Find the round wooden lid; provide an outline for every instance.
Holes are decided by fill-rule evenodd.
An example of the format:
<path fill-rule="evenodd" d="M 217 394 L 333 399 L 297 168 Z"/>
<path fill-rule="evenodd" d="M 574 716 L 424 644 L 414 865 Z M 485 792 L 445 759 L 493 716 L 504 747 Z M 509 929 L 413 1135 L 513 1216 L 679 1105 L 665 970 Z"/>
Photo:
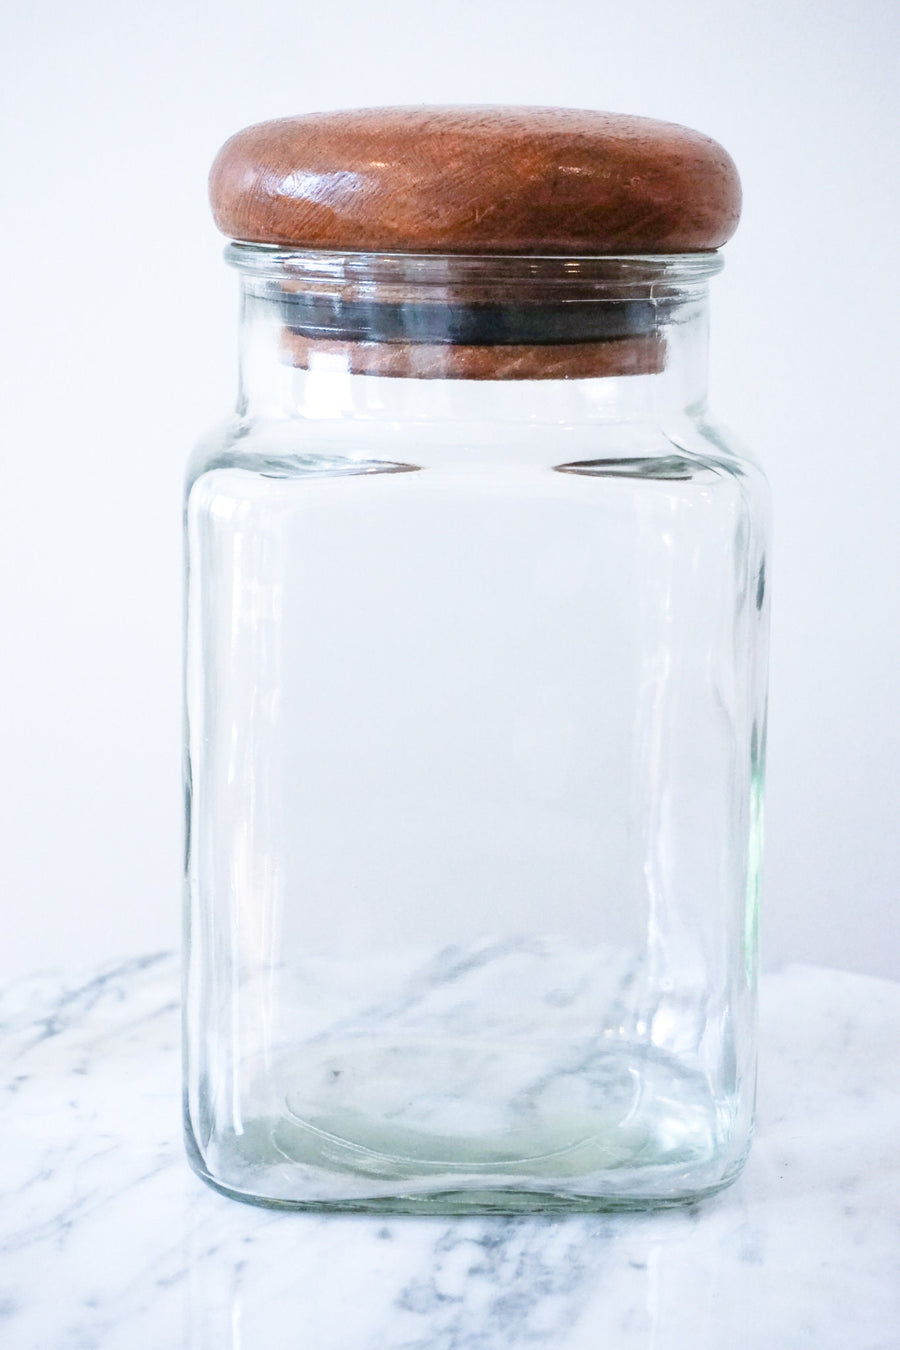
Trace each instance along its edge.
<path fill-rule="evenodd" d="M 709 137 L 680 126 L 638 117 L 570 109 L 498 107 L 423 107 L 369 109 L 311 114 L 253 125 L 227 140 L 214 162 L 209 183 L 213 212 L 218 228 L 233 239 L 308 249 L 388 252 L 570 254 L 666 254 L 714 250 L 726 242 L 737 226 L 741 195 L 736 167 L 727 152 Z"/>

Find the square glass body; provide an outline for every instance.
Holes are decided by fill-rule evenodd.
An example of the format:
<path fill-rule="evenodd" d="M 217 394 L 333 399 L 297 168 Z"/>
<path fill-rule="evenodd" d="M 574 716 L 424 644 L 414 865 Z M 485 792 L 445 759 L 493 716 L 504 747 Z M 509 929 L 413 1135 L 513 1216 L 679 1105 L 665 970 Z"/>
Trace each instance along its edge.
<path fill-rule="evenodd" d="M 764 747 L 767 493 L 761 472 L 706 423 L 696 372 L 706 310 L 694 290 L 667 319 L 665 371 L 576 381 L 442 381 L 351 375 L 338 358 L 298 371 L 277 354 L 278 307 L 251 277 L 244 367 L 256 383 L 232 426 L 197 452 L 187 493 L 187 883 L 185 1111 L 189 1155 L 198 1171 L 223 1192 L 268 1205 L 399 1212 L 556 1211 L 672 1204 L 717 1191 L 739 1172 L 750 1141 L 754 1096 L 756 937 Z"/>

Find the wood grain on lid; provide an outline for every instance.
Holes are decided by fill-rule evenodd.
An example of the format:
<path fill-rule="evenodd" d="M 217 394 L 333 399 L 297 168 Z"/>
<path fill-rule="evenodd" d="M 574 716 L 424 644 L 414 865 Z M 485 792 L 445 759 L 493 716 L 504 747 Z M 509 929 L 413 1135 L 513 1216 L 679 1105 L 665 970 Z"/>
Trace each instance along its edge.
<path fill-rule="evenodd" d="M 388 252 L 619 254 L 700 252 L 717 249 L 733 234 L 740 214 L 740 183 L 728 152 L 709 137 L 676 125 L 638 117 L 569 109 L 491 107 L 370 109 L 312 114 L 259 124 L 239 132 L 222 147 L 209 177 L 213 214 L 221 231 L 236 240 L 312 249 Z"/>
<path fill-rule="evenodd" d="M 339 368 L 353 374 L 423 379 L 516 380 L 579 379 L 659 373 L 665 367 L 666 347 L 664 338 L 657 334 L 631 339 L 551 345 L 457 345 L 417 343 L 339 342 L 307 338 L 286 328 L 282 332 L 281 346 L 286 361 L 298 368 L 309 369 L 325 360 L 331 369 Z"/>

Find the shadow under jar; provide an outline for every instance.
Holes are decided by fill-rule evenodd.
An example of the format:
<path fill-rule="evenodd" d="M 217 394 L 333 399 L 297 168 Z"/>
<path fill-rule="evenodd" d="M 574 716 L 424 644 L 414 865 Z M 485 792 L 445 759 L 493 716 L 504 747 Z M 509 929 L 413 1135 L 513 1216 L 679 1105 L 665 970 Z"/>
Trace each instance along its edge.
<path fill-rule="evenodd" d="M 763 476 L 706 418 L 707 281 L 721 266 L 712 247 L 650 252 L 597 252 L 511 250 L 448 236 L 445 249 L 352 249 L 361 233 L 349 222 L 346 248 L 257 237 L 228 246 L 242 283 L 241 392 L 235 420 L 198 450 L 189 473 L 186 696 L 188 814 L 184 1109 L 189 1155 L 199 1173 L 224 1193 L 271 1206 L 401 1212 L 518 1212 L 641 1207 L 693 1200 L 727 1185 L 740 1171 L 749 1143 L 754 1102 L 756 947 L 764 748 L 767 495 Z M 310 134 L 329 120 L 292 119 L 294 181 L 305 175 Z M 598 163 L 616 127 L 639 119 L 610 119 L 593 136 Z M 548 110 L 513 110 L 543 132 Z M 332 178 L 351 171 L 332 146 Z M 503 109 L 479 123 L 504 129 Z"/>

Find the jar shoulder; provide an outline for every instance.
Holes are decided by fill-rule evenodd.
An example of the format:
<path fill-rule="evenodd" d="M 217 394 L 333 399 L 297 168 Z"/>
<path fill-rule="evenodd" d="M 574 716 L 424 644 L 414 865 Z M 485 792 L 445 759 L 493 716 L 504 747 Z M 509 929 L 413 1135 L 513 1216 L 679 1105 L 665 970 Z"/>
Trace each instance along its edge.
<path fill-rule="evenodd" d="M 762 503 L 768 500 L 768 483 L 759 461 L 731 431 L 711 418 L 684 417 L 672 422 L 598 420 L 521 423 L 384 422 L 351 419 L 319 422 L 304 418 L 264 420 L 235 417 L 216 426 L 198 442 L 188 461 L 186 491 L 204 474 L 222 469 L 301 478 L 323 474 L 357 473 L 370 468 L 447 468 L 476 471 L 481 466 L 518 468 L 524 466 L 562 470 L 591 469 L 595 477 L 622 476 L 641 478 L 690 477 L 702 471 L 743 481 L 746 493 Z"/>
<path fill-rule="evenodd" d="M 741 438 L 728 427 L 704 414 L 702 417 L 687 419 L 666 431 L 667 438 L 678 451 L 707 466 L 716 472 L 733 480 L 737 486 L 747 514 L 764 536 L 770 532 L 772 506 L 770 485 L 762 463 Z"/>
<path fill-rule="evenodd" d="M 698 417 L 685 418 L 676 425 L 665 428 L 667 438 L 684 451 L 723 465 L 737 472 L 742 472 L 760 482 L 761 486 L 767 486 L 768 480 L 762 463 L 756 453 L 731 427 L 705 414 Z"/>

